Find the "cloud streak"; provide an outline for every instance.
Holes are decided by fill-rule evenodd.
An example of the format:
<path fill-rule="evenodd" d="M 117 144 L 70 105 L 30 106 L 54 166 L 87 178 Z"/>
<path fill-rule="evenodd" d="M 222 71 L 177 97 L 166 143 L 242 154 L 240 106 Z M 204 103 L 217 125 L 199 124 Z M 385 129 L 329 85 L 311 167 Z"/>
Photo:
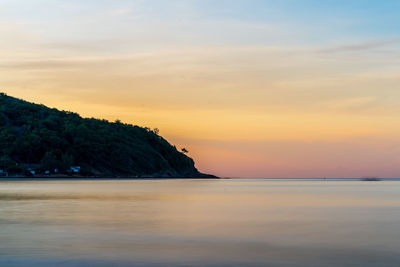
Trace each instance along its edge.
<path fill-rule="evenodd" d="M 365 41 L 357 44 L 343 45 L 334 47 L 326 48 L 320 50 L 317 52 L 324 53 L 343 53 L 360 52 L 364 52 L 366 51 L 380 49 L 400 44 L 400 38 L 394 38 L 396 39 L 383 40 Z"/>

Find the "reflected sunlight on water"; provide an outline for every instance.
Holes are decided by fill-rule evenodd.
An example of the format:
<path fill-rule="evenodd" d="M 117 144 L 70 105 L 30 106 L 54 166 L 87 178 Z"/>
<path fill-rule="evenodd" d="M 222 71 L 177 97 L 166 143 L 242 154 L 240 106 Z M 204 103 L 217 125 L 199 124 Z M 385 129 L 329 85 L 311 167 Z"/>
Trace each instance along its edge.
<path fill-rule="evenodd" d="M 166 180 L 48 181 L 0 181 L 0 266 L 42 265 L 79 266 L 95 265 L 142 266 L 243 266 L 400 266 L 400 182 L 314 181 L 228 180 Z"/>

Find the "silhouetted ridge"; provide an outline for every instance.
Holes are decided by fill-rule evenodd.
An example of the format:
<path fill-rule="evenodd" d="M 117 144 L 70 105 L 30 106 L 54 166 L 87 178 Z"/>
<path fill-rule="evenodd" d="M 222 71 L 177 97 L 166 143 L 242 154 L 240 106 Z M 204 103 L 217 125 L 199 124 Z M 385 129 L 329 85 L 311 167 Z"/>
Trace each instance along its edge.
<path fill-rule="evenodd" d="M 78 172 L 82 175 L 115 176 L 182 177 L 212 177 L 198 172 L 194 165 L 194 161 L 179 151 L 158 134 L 158 131 L 122 123 L 118 121 L 113 123 L 108 121 L 90 118 L 81 118 L 78 114 L 49 108 L 45 106 L 31 103 L 0 93 L 0 172 L 15 173 L 48 173 L 70 173 Z M 78 170 L 70 167 L 79 166 Z"/>

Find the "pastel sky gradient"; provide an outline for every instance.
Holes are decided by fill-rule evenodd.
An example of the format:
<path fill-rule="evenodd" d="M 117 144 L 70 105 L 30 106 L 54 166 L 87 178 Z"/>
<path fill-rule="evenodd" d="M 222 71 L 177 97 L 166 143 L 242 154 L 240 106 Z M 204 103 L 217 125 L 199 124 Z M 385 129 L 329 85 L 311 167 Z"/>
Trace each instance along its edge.
<path fill-rule="evenodd" d="M 201 171 L 227 177 L 360 177 L 365 176 L 400 177 L 400 0 L 371 1 L 357 0 L 263 0 L 43 0 L 0 0 L 0 92 L 50 106 L 77 112 L 86 117 L 106 118 L 160 129 L 160 134 L 179 147 L 186 147 Z"/>

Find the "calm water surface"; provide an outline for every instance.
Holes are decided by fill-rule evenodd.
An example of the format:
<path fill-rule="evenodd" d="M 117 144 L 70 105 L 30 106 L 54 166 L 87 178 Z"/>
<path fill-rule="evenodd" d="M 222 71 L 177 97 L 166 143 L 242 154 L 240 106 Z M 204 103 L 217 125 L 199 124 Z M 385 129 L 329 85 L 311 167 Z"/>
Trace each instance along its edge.
<path fill-rule="evenodd" d="M 0 181 L 0 266 L 255 266 L 400 266 L 400 181 L 373 182 L 341 181 L 211 180 L 122 180 L 97 181 L 80 180 L 76 181 Z"/>

